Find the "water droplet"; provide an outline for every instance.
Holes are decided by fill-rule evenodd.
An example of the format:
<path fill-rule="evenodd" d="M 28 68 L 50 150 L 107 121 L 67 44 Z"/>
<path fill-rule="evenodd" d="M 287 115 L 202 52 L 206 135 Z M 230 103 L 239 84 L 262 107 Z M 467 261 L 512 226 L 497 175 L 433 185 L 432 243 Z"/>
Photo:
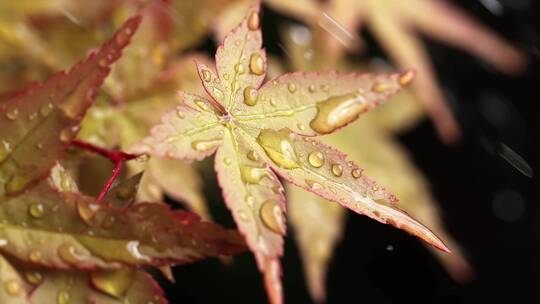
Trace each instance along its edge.
<path fill-rule="evenodd" d="M 39 203 L 34 203 L 30 205 L 28 211 L 31 216 L 35 218 L 41 218 L 44 214 L 44 208 L 43 204 Z"/>
<path fill-rule="evenodd" d="M 223 73 L 223 78 L 226 80 L 230 79 L 229 78 L 229 74 L 225 73 L 224 75 Z"/>
<path fill-rule="evenodd" d="M 0 144 L 0 162 L 1 162 L 7 158 L 7 157 L 11 152 L 12 151 L 11 146 L 8 141 L 2 140 Z"/>
<path fill-rule="evenodd" d="M 308 161 L 312 167 L 319 168 L 324 164 L 325 158 L 323 153 L 319 151 L 312 151 L 308 156 Z"/>
<path fill-rule="evenodd" d="M 100 271 L 92 272 L 91 279 L 92 285 L 97 289 L 113 297 L 120 299 L 124 297 L 126 292 L 131 285 L 133 281 L 134 275 L 134 270 L 129 268 L 124 268 L 124 269 L 108 271 Z"/>
<path fill-rule="evenodd" d="M 414 79 L 415 75 L 415 73 L 411 71 L 409 71 L 402 73 L 399 77 L 399 84 L 402 86 L 406 86 L 410 84 L 411 84 Z"/>
<path fill-rule="evenodd" d="M 131 241 L 127 243 L 126 248 L 131 255 L 133 257 L 138 260 L 149 261 L 150 261 L 150 258 L 147 256 L 142 254 L 140 251 L 139 245 L 140 245 L 139 241 Z"/>
<path fill-rule="evenodd" d="M 237 63 L 234 67 L 236 73 L 240 75 L 244 74 L 245 70 L 244 65 L 241 63 Z"/>
<path fill-rule="evenodd" d="M 99 209 L 99 205 L 95 204 L 88 204 L 82 201 L 80 201 L 77 205 L 78 214 L 85 223 L 91 226 L 94 225 L 92 221 L 95 211 Z"/>
<path fill-rule="evenodd" d="M 271 200 L 269 200 L 264 202 L 261 206 L 260 211 L 260 217 L 265 226 L 272 231 L 279 234 L 283 234 L 285 231 L 285 220 L 278 202 Z"/>
<path fill-rule="evenodd" d="M 36 118 L 37 118 L 37 113 L 35 112 L 33 113 L 28 115 L 28 120 L 32 121 L 33 120 Z"/>
<path fill-rule="evenodd" d="M 310 122 L 310 126 L 319 133 L 324 134 L 331 133 L 337 129 L 351 122 L 357 118 L 359 114 L 368 109 L 368 105 L 364 97 L 359 94 L 347 94 L 345 95 L 331 97 L 317 103 L 317 114 L 314 119 Z"/>
<path fill-rule="evenodd" d="M 238 38 L 235 42 L 236 47 L 237 46 L 240 46 L 241 44 L 241 40 L 239 39 Z"/>
<path fill-rule="evenodd" d="M 241 220 L 245 222 L 248 222 L 249 221 L 249 217 L 247 212 L 243 209 L 238 209 L 237 212 L 240 219 Z"/>
<path fill-rule="evenodd" d="M 360 178 L 362 174 L 362 171 L 360 169 L 356 168 L 351 171 L 351 175 L 355 178 Z"/>
<path fill-rule="evenodd" d="M 256 75 L 262 75 L 264 72 L 264 61 L 262 57 L 259 53 L 253 53 L 250 58 L 249 68 L 250 68 L 251 73 L 255 74 Z"/>
<path fill-rule="evenodd" d="M 247 195 L 245 199 L 247 205 L 251 208 L 253 208 L 255 203 L 255 198 L 253 196 L 249 195 Z"/>
<path fill-rule="evenodd" d="M 222 100 L 223 100 L 224 96 L 223 92 L 218 88 L 217 87 L 213 87 L 212 89 L 213 95 L 217 98 L 215 99 Z"/>
<path fill-rule="evenodd" d="M 329 85 L 325 84 L 321 84 L 323 85 L 320 85 L 321 90 L 324 92 L 328 92 L 329 90 Z"/>
<path fill-rule="evenodd" d="M 393 87 L 390 83 L 376 83 L 371 89 L 372 92 L 379 93 L 383 93 L 391 91 Z"/>
<path fill-rule="evenodd" d="M 25 277 L 28 282 L 34 285 L 38 285 L 39 284 L 43 281 L 43 275 L 39 272 L 30 270 L 25 273 Z"/>
<path fill-rule="evenodd" d="M 34 263 L 38 263 L 41 259 L 42 255 L 40 251 L 36 250 L 31 250 L 29 253 L 28 257 L 30 261 Z"/>
<path fill-rule="evenodd" d="M 317 182 L 312 180 L 305 180 L 306 183 L 311 190 L 316 190 L 314 191 L 320 190 L 324 187 L 323 186 Z"/>
<path fill-rule="evenodd" d="M 48 116 L 50 114 L 54 107 L 52 103 L 48 103 L 47 105 L 43 105 L 40 109 L 40 114 L 44 117 Z"/>
<path fill-rule="evenodd" d="M 10 120 L 14 120 L 18 118 L 19 112 L 18 108 L 14 108 L 5 112 L 5 114 L 6 118 Z"/>
<path fill-rule="evenodd" d="M 185 118 L 185 114 L 180 110 L 179 109 L 176 113 L 177 117 L 180 119 L 181 119 Z"/>
<path fill-rule="evenodd" d="M 337 177 L 343 176 L 342 175 L 343 169 L 341 165 L 337 164 L 333 164 L 331 168 L 333 174 Z"/>
<path fill-rule="evenodd" d="M 116 37 L 115 39 L 117 44 L 120 45 L 124 45 L 128 42 L 129 36 L 128 34 L 127 36 L 125 32 L 119 32 Z"/>
<path fill-rule="evenodd" d="M 7 194 L 13 194 L 18 192 L 22 190 L 34 180 L 33 176 L 29 175 L 13 175 L 9 180 L 5 186 L 5 190 Z"/>
<path fill-rule="evenodd" d="M 211 80 L 211 75 L 210 71 L 209 71 L 205 69 L 203 69 L 202 72 L 202 76 L 204 81 L 206 82 L 210 82 Z"/>
<path fill-rule="evenodd" d="M 291 133 L 290 130 L 286 129 L 280 131 L 276 131 L 264 129 L 260 133 L 257 139 L 257 141 L 263 148 L 268 157 L 280 167 L 286 169 L 292 169 L 300 167 L 293 144 L 291 143 L 290 138 Z"/>
<path fill-rule="evenodd" d="M 293 83 L 289 83 L 287 87 L 289 92 L 292 93 L 294 93 L 296 90 L 296 85 Z"/>
<path fill-rule="evenodd" d="M 69 304 L 70 296 L 70 295 L 68 292 L 64 290 L 60 290 L 57 294 L 57 304 Z"/>
<path fill-rule="evenodd" d="M 308 91 L 311 93 L 315 92 L 315 85 L 311 84 L 308 86 Z"/>
<path fill-rule="evenodd" d="M 257 161 L 258 160 L 257 156 L 253 150 L 249 151 L 247 154 L 247 158 L 253 161 Z"/>
<path fill-rule="evenodd" d="M 22 286 L 21 285 L 17 280 L 13 279 L 4 282 L 4 287 L 7 293 L 12 296 L 16 296 L 19 295 L 22 290 Z"/>
<path fill-rule="evenodd" d="M 209 106 L 203 101 L 202 100 L 198 100 L 196 101 L 195 102 L 195 103 L 199 109 L 200 108 L 203 111 L 209 112 L 210 110 Z"/>
<path fill-rule="evenodd" d="M 59 137 L 62 142 L 68 142 L 74 137 L 77 132 L 79 128 L 78 126 L 74 126 L 72 127 L 67 127 L 63 129 L 60 133 Z"/>
<path fill-rule="evenodd" d="M 197 151 L 204 152 L 209 150 L 215 148 L 221 144 L 221 140 L 219 139 L 215 139 L 211 140 L 201 140 L 195 141 L 191 143 L 192 148 Z"/>
<path fill-rule="evenodd" d="M 35 146 L 39 149 L 43 149 L 43 144 L 41 143 L 39 143 Z"/>
<path fill-rule="evenodd" d="M 60 258 L 65 262 L 72 265 L 76 265 L 86 258 L 86 257 L 76 251 L 76 249 L 73 245 L 65 243 L 65 244 L 60 245 L 57 250 L 57 252 Z"/>
<path fill-rule="evenodd" d="M 106 58 L 103 58 L 99 60 L 98 65 L 102 68 L 106 68 L 108 66 L 108 62 Z"/>
<path fill-rule="evenodd" d="M 250 15 L 247 22 L 248 28 L 253 31 L 257 30 L 260 26 L 260 20 L 259 13 L 255 11 L 250 14 Z"/>
<path fill-rule="evenodd" d="M 304 124 L 300 123 L 298 124 L 297 125 L 298 129 L 302 131 L 306 130 L 306 126 Z"/>
<path fill-rule="evenodd" d="M 247 166 L 243 166 L 240 168 L 241 172 L 242 180 L 246 183 L 251 184 L 255 184 L 260 183 L 261 179 L 265 177 L 271 178 L 271 174 L 270 176 L 267 168 L 260 168 Z"/>
<path fill-rule="evenodd" d="M 254 106 L 257 102 L 257 96 L 258 94 L 256 89 L 250 86 L 249 86 L 245 88 L 243 93 L 244 97 L 244 103 L 249 106 Z"/>
<path fill-rule="evenodd" d="M 277 105 L 277 104 L 274 98 L 270 98 L 269 101 L 270 105 L 274 107 Z"/>

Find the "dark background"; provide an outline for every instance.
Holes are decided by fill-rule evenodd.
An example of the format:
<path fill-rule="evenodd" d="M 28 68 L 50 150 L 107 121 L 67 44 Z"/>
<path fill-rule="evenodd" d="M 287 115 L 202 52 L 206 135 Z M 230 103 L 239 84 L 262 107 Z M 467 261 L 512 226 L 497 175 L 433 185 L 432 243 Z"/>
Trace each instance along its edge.
<path fill-rule="evenodd" d="M 472 56 L 427 39 L 425 41 L 439 75 L 439 79 L 463 129 L 464 140 L 451 148 L 442 144 L 429 121 L 399 138 L 432 185 L 433 193 L 439 202 L 448 230 L 462 246 L 475 270 L 475 277 L 467 284 L 454 283 L 440 265 L 418 240 L 394 228 L 379 224 L 362 216 L 349 216 L 344 238 L 337 248 L 328 276 L 328 303 L 476 303 L 537 303 L 540 289 L 540 214 L 537 180 L 523 175 L 499 155 L 503 143 L 526 159 L 532 168 L 540 171 L 538 149 L 535 145 L 539 138 L 540 104 L 540 27 L 536 24 L 540 16 L 539 0 L 496 0 L 503 8 L 502 12 L 490 11 L 479 1 L 450 1 L 523 49 L 529 56 L 529 67 L 520 77 L 502 75 Z M 266 294 L 253 257 L 247 253 L 237 257 L 229 267 L 213 260 L 175 268 L 176 284 L 162 282 L 171 303 L 267 303 Z M 305 287 L 298 250 L 289 235 L 283 260 L 285 297 L 287 303 L 311 303 Z M 267 49 L 280 55 L 279 38 L 275 30 L 285 17 L 265 7 L 263 30 Z M 233 227 L 215 179 L 205 180 L 205 188 L 213 212 L 219 220 Z M 369 55 L 383 56 L 374 39 L 362 31 L 369 44 Z M 215 42 L 209 40 L 198 48 L 213 55 Z M 393 250 L 386 250 L 392 244 Z"/>

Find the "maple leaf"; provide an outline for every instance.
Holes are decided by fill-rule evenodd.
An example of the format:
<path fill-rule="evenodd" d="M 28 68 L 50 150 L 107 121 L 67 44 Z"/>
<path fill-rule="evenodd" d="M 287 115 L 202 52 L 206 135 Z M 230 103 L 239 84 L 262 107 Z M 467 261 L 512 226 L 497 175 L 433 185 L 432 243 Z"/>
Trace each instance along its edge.
<path fill-rule="evenodd" d="M 324 142 L 341 148 L 355 161 L 362 164 L 367 173 L 394 191 L 401 201 L 400 207 L 425 224 L 446 241 L 448 246 L 454 250 L 452 255 L 444 254 L 436 250 L 434 252 L 452 277 L 460 282 L 468 279 L 471 274 L 471 269 L 457 245 L 444 229 L 436 204 L 423 177 L 410 160 L 394 136 L 411 128 L 425 115 L 412 90 L 403 90 L 399 95 L 392 97 L 392 105 L 379 107 L 351 126 L 339 132 L 323 138 Z M 286 189 L 291 222 L 301 254 L 309 293 L 316 302 L 324 302 L 326 291 L 325 277 L 335 247 L 344 229 L 345 210 L 334 207 L 334 203 L 291 186 Z M 313 37 L 306 27 L 299 25 L 284 27 L 283 33 L 289 63 L 293 68 L 310 71 L 328 67 L 330 64 L 325 51 L 316 48 L 317 36 Z M 342 70 L 366 69 L 378 71 L 388 68 L 383 66 L 362 66 L 346 60 L 341 60 L 336 63 Z M 361 138 L 371 144 L 367 145 L 359 141 L 351 141 L 351 138 Z"/>
<path fill-rule="evenodd" d="M 121 49 L 128 44 L 140 21 L 140 17 L 134 17 L 126 22 L 118 31 L 113 38 L 103 45 L 98 52 L 94 52 L 85 60 L 76 65 L 67 73 L 61 72 L 54 75 L 42 84 L 37 83 L 31 86 L 23 93 L 5 102 L 0 105 L 0 197 L 17 193 L 25 189 L 28 185 L 45 176 L 76 133 L 82 117 L 87 109 L 92 103 L 97 90 L 109 72 L 109 67 L 121 54 Z"/>
<path fill-rule="evenodd" d="M 259 3 L 255 2 L 242 22 L 225 39 L 216 52 L 216 71 L 201 63 L 197 63 L 202 83 L 209 96 L 204 97 L 184 92 L 179 93 L 182 102 L 176 109 L 164 114 L 161 123 L 152 128 L 151 135 L 132 147 L 133 152 L 178 159 L 199 160 L 216 152 L 215 166 L 226 203 L 255 256 L 259 268 L 264 274 L 267 291 L 272 303 L 282 303 L 281 270 L 279 259 L 283 250 L 283 236 L 286 230 L 284 217 L 285 207 L 282 186 L 275 173 L 303 188 L 342 205 L 358 213 L 367 215 L 381 222 L 391 224 L 418 236 L 442 250 L 448 250 L 442 242 L 426 228 L 394 207 L 396 198 L 364 175 L 357 165 L 347 160 L 344 154 L 307 137 L 331 133 L 353 121 L 362 113 L 372 108 L 412 81 L 413 73 L 372 75 L 344 74 L 335 72 L 286 74 L 262 85 L 266 71 L 266 56 L 262 46 L 260 26 Z"/>
<path fill-rule="evenodd" d="M 459 137 L 459 127 L 452 114 L 436 81 L 436 75 L 421 42 L 416 36 L 415 29 L 429 36 L 465 50 L 487 61 L 503 72 L 515 73 L 521 70 L 525 63 L 523 54 L 485 27 L 454 7 L 441 0 L 415 0 L 405 1 L 383 0 L 337 0 L 322 2 L 311 0 L 297 1 L 265 0 L 272 7 L 302 20 L 313 28 L 320 40 L 318 48 L 324 48 L 325 60 L 332 62 L 342 57 L 346 49 L 353 49 L 361 44 L 356 35 L 361 24 L 366 24 L 394 61 L 403 69 L 412 68 L 418 72 L 417 92 L 424 107 L 434 122 L 441 139 L 447 142 L 456 141 Z"/>

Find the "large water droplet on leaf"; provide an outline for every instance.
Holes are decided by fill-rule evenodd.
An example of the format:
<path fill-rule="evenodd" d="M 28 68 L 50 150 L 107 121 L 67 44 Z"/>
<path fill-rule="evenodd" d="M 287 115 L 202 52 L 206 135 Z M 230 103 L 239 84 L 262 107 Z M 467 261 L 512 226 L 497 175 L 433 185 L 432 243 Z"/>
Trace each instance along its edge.
<path fill-rule="evenodd" d="M 257 90 L 254 88 L 250 86 L 249 86 L 245 88 L 243 94 L 244 98 L 244 102 L 246 105 L 253 106 L 257 103 Z"/>
<path fill-rule="evenodd" d="M 263 148 L 268 157 L 281 168 L 288 169 L 300 168 L 296 152 L 289 138 L 291 134 L 290 130 L 284 129 L 286 130 L 276 131 L 266 129 L 261 131 L 257 139 L 257 141 Z"/>
<path fill-rule="evenodd" d="M 260 183 L 261 179 L 265 177 L 271 178 L 266 168 L 261 168 L 246 166 L 242 166 L 241 169 L 240 167 L 241 171 L 242 180 L 246 183 L 252 184 L 256 184 Z"/>
<path fill-rule="evenodd" d="M 7 293 L 12 296 L 17 296 L 22 291 L 22 287 L 20 283 L 17 281 L 13 279 L 5 282 L 4 283 L 4 288 Z"/>
<path fill-rule="evenodd" d="M 319 168 L 324 164 L 325 158 L 323 153 L 319 151 L 314 151 L 308 154 L 308 161 L 312 167 Z"/>
<path fill-rule="evenodd" d="M 272 200 L 268 200 L 263 203 L 260 210 L 260 216 L 262 221 L 267 228 L 276 233 L 283 234 L 285 231 L 285 225 L 283 215 L 280 207 L 278 202 Z"/>
<path fill-rule="evenodd" d="M 43 276 L 40 272 L 32 270 L 25 272 L 25 277 L 28 282 L 34 285 L 36 285 L 40 284 L 43 280 Z"/>
<path fill-rule="evenodd" d="M 319 133 L 324 134 L 331 133 L 337 129 L 353 121 L 357 116 L 368 108 L 368 104 L 363 96 L 359 94 L 347 94 L 345 95 L 331 97 L 317 103 L 317 114 L 314 119 L 310 122 L 310 126 Z"/>
<path fill-rule="evenodd" d="M 68 292 L 64 290 L 60 290 L 57 294 L 57 304 L 69 304 L 70 296 L 70 295 Z"/>
<path fill-rule="evenodd" d="M 91 281 L 94 287 L 99 290 L 111 296 L 118 298 L 123 298 L 127 290 L 132 283 L 134 272 L 135 270 L 131 268 L 127 268 L 123 269 L 110 271 L 101 271 L 93 272 L 91 276 Z"/>
<path fill-rule="evenodd" d="M 249 66 L 250 68 L 251 73 L 255 74 L 256 75 L 262 75 L 264 72 L 264 61 L 262 57 L 259 53 L 253 53 L 250 58 Z"/>
<path fill-rule="evenodd" d="M 34 203 L 29 206 L 28 211 L 31 216 L 35 218 L 39 218 L 43 216 L 44 214 L 45 213 L 43 204 L 39 203 Z"/>
<path fill-rule="evenodd" d="M 258 12 L 254 11 L 255 12 L 252 12 L 248 18 L 247 24 L 249 29 L 253 31 L 257 30 L 260 26 L 260 18 Z"/>

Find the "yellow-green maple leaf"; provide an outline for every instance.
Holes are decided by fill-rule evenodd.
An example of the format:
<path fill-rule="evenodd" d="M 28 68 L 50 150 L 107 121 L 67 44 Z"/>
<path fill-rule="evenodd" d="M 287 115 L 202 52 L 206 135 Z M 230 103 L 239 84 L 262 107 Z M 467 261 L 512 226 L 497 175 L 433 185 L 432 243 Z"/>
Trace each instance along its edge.
<path fill-rule="evenodd" d="M 420 237 L 440 249 L 447 250 L 444 244 L 429 230 L 393 206 L 397 199 L 363 174 L 361 169 L 341 153 L 310 138 L 315 135 L 328 134 L 346 125 L 412 81 L 413 73 L 372 75 L 368 74 L 346 74 L 333 72 L 315 73 L 294 73 L 281 76 L 262 85 L 267 66 L 260 28 L 259 4 L 255 3 L 248 11 L 246 18 L 225 39 L 216 52 L 216 70 L 203 64 L 197 63 L 202 83 L 208 94 L 204 97 L 182 92 L 180 105 L 163 116 L 161 122 L 152 129 L 151 135 L 132 148 L 134 152 L 180 159 L 199 160 L 216 152 L 215 167 L 225 200 L 239 228 L 256 257 L 259 268 L 264 273 L 267 291 L 272 303 L 282 303 L 281 270 L 279 259 L 281 255 L 285 230 L 283 190 L 276 173 L 298 186 L 342 205 L 358 213 L 367 215 L 381 222 L 391 224 Z"/>

